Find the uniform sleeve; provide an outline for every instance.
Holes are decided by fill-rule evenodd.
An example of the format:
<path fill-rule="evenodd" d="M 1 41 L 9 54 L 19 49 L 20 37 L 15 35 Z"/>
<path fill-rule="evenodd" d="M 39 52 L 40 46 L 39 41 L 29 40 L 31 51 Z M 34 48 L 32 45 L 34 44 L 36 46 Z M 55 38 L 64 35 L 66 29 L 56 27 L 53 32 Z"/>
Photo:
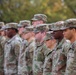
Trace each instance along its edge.
<path fill-rule="evenodd" d="M 70 43 L 69 42 L 65 42 L 67 43 L 64 43 L 63 48 L 62 50 L 64 51 L 62 51 L 65 56 L 67 56 L 68 51 L 70 47 Z"/>
<path fill-rule="evenodd" d="M 21 42 L 17 41 L 16 42 L 14 46 L 14 49 L 17 60 L 18 59 L 20 50 L 22 49 L 22 45 Z"/>
<path fill-rule="evenodd" d="M 73 45 L 72 43 L 68 52 L 67 59 L 67 64 L 66 68 L 65 75 L 76 75 L 76 42 L 73 43 Z"/>
<path fill-rule="evenodd" d="M 45 58 L 45 61 L 43 67 L 43 75 L 51 75 L 52 67 L 52 59 L 49 57 L 51 57 L 51 53 L 49 56 Z"/>

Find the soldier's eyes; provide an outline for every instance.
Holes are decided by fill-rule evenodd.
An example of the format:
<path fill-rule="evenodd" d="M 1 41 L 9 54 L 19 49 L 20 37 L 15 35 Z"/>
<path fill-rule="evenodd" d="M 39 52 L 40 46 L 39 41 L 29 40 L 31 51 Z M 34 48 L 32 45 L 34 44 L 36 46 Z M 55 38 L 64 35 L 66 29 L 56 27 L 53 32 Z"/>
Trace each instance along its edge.
<path fill-rule="evenodd" d="M 7 31 L 10 31 L 10 29 L 7 29 Z"/>

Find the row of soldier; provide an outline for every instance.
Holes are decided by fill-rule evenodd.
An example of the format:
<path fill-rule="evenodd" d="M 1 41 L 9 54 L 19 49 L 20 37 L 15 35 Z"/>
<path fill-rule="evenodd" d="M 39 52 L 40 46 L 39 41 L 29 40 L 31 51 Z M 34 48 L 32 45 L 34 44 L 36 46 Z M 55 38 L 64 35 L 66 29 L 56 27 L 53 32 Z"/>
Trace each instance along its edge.
<path fill-rule="evenodd" d="M 32 25 L 31 24 L 29 20 L 23 20 L 18 23 L 13 23 L 15 22 L 7 23 L 5 26 L 3 22 L 0 22 L 0 75 L 76 75 L 76 41 L 76 19 L 74 18 L 68 19 L 64 21 L 60 21 L 53 23 L 46 23 L 47 21 L 47 16 L 43 14 L 37 14 L 31 19 Z"/>

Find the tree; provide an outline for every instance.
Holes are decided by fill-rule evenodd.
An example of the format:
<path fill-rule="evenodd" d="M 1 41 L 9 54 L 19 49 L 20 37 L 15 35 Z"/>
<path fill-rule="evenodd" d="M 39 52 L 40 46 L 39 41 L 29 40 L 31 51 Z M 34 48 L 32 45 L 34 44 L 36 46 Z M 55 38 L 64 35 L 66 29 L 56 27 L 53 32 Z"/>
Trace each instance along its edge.
<path fill-rule="evenodd" d="M 46 14 L 48 18 L 48 22 L 51 22 L 49 23 L 54 22 L 61 20 L 66 20 L 68 18 L 76 17 L 76 9 L 75 11 L 76 7 L 76 4 L 75 6 L 76 0 L 71 0 L 73 1 L 69 0 L 3 0 L 1 4 L 0 5 L 0 21 L 3 21 L 7 23 L 8 22 L 19 22 L 20 20 L 24 20 L 25 19 L 30 20 L 33 16 L 34 14 L 41 13 Z"/>

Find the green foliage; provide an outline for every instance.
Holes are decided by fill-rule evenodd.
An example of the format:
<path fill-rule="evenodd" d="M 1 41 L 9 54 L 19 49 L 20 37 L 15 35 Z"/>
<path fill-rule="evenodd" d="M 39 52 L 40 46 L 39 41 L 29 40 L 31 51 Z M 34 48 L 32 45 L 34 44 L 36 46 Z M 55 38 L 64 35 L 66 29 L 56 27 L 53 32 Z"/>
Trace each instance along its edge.
<path fill-rule="evenodd" d="M 19 22 L 20 20 L 24 20 L 25 19 L 30 20 L 33 16 L 34 14 L 38 13 L 42 13 L 47 15 L 48 17 L 48 22 L 51 22 L 49 23 L 61 20 L 66 20 L 68 18 L 76 17 L 76 9 L 75 11 L 76 7 L 76 3 L 75 5 L 76 1 L 76 0 L 64 0 L 64 4 L 62 1 L 63 0 L 2 0 L 4 1 L 0 3 L 0 21 L 3 21 L 7 23 L 8 22 Z"/>

